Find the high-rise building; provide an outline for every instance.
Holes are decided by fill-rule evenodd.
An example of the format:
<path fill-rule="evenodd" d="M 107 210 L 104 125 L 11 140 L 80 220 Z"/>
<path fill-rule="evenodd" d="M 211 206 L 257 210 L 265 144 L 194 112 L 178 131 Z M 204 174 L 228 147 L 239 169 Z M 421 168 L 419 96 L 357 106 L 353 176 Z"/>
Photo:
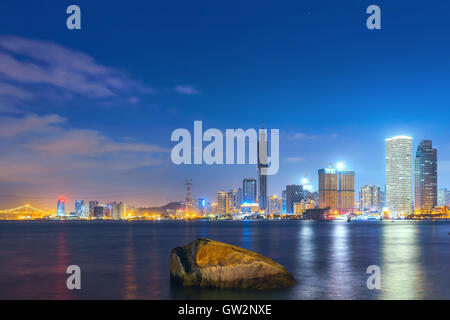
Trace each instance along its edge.
<path fill-rule="evenodd" d="M 114 219 L 120 219 L 125 217 L 126 215 L 126 208 L 125 204 L 120 201 L 116 201 L 111 204 L 111 218 Z"/>
<path fill-rule="evenodd" d="M 84 200 L 75 200 L 75 212 L 76 216 L 80 217 L 82 216 L 82 212 L 84 203 Z"/>
<path fill-rule="evenodd" d="M 381 188 L 377 186 L 371 185 L 365 185 L 360 188 L 359 201 L 359 207 L 362 212 L 366 212 L 373 211 L 378 212 L 382 210 L 382 199 Z"/>
<path fill-rule="evenodd" d="M 355 207 L 355 172 L 346 170 L 338 170 L 338 210 L 341 214 L 345 214 L 352 213 Z"/>
<path fill-rule="evenodd" d="M 415 163 L 415 193 L 414 202 L 415 210 L 432 210 L 437 204 L 437 150 L 432 147 L 432 140 L 423 140 L 419 145 L 416 152 Z"/>
<path fill-rule="evenodd" d="M 258 147 L 257 146 L 258 152 L 258 164 L 257 168 L 258 174 L 258 204 L 260 210 L 267 210 L 268 203 L 267 190 L 267 181 L 268 177 L 264 171 L 267 171 L 268 165 L 268 149 L 267 134 L 265 130 L 262 130 L 259 136 Z M 264 125 L 263 123 L 262 129 L 264 129 Z"/>
<path fill-rule="evenodd" d="M 89 208 L 88 204 L 84 203 L 82 206 L 81 211 L 81 216 L 79 217 L 84 218 L 89 218 L 90 215 Z"/>
<path fill-rule="evenodd" d="M 94 200 L 90 200 L 92 201 L 89 201 L 89 215 L 90 217 L 94 217 L 94 209 L 97 205 L 98 207 L 99 202 Z"/>
<path fill-rule="evenodd" d="M 247 178 L 243 180 L 243 202 L 246 203 L 256 203 L 256 180 L 252 178 Z"/>
<path fill-rule="evenodd" d="M 282 193 L 282 213 L 285 214 L 286 212 L 286 190 L 283 190 Z"/>
<path fill-rule="evenodd" d="M 228 193 L 228 212 L 230 213 L 234 213 L 238 211 L 240 207 L 240 205 L 238 205 L 238 195 L 236 190 L 230 190 Z"/>
<path fill-rule="evenodd" d="M 104 217 L 104 215 L 105 207 L 101 206 L 95 206 L 94 209 L 94 218 L 101 219 L 105 218 Z"/>
<path fill-rule="evenodd" d="M 318 171 L 319 181 L 319 208 L 325 208 L 329 207 L 332 212 L 338 209 L 338 180 L 337 169 L 332 169 L 330 165 L 330 168 L 321 169 Z"/>
<path fill-rule="evenodd" d="M 65 199 L 63 198 L 59 198 L 57 202 L 57 216 L 66 216 L 65 207 Z"/>
<path fill-rule="evenodd" d="M 294 213 L 294 203 L 296 202 L 300 202 L 303 198 L 303 187 L 300 185 L 287 185 L 286 188 L 286 213 Z"/>
<path fill-rule="evenodd" d="M 207 211 L 207 200 L 203 198 L 199 198 L 198 201 L 198 213 L 201 215 L 206 215 Z"/>
<path fill-rule="evenodd" d="M 441 188 L 438 192 L 438 206 L 450 206 L 450 191 L 445 188 Z"/>
<path fill-rule="evenodd" d="M 217 214 L 221 215 L 225 214 L 229 212 L 229 208 L 228 206 L 229 202 L 228 197 L 228 192 L 223 191 L 219 191 L 217 195 Z"/>
<path fill-rule="evenodd" d="M 278 215 L 282 213 L 282 199 L 278 198 L 278 196 L 277 195 L 273 195 L 273 196 L 269 198 L 268 203 L 268 208 L 269 214 L 275 215 L 276 214 Z"/>
<path fill-rule="evenodd" d="M 397 136 L 386 139 L 386 207 L 394 213 L 406 215 L 412 213 L 412 138 L 407 136 Z"/>
<path fill-rule="evenodd" d="M 240 207 L 240 206 L 243 202 L 243 190 L 240 186 L 237 191 L 237 195 L 238 199 L 237 198 L 238 203 L 238 207 Z"/>

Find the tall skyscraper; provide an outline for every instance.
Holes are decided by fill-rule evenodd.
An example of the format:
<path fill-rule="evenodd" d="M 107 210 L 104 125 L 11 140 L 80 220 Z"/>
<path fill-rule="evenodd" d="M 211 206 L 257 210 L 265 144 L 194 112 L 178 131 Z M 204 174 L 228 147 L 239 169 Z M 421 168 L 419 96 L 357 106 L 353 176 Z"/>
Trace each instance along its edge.
<path fill-rule="evenodd" d="M 294 203 L 298 202 L 299 204 L 303 198 L 303 187 L 300 185 L 287 185 L 286 188 L 286 213 L 294 213 Z"/>
<path fill-rule="evenodd" d="M 273 215 L 277 214 L 277 215 L 282 213 L 282 199 L 275 195 L 274 195 L 268 199 L 268 208 L 269 214 L 273 214 Z"/>
<path fill-rule="evenodd" d="M 217 214 L 223 215 L 224 214 L 228 213 L 229 211 L 228 204 L 229 206 L 228 192 L 223 191 L 219 191 L 217 195 Z"/>
<path fill-rule="evenodd" d="M 247 178 L 243 180 L 243 202 L 250 203 L 256 203 L 256 180 L 251 178 Z"/>
<path fill-rule="evenodd" d="M 97 205 L 98 207 L 99 202 L 94 200 L 90 200 L 92 201 L 89 201 L 89 215 L 90 217 L 94 217 L 95 215 L 94 209 Z"/>
<path fill-rule="evenodd" d="M 101 219 L 105 218 L 104 217 L 105 207 L 103 206 L 95 206 L 94 209 L 94 218 Z"/>
<path fill-rule="evenodd" d="M 267 210 L 268 205 L 267 190 L 267 179 L 268 179 L 266 174 L 264 174 L 263 170 L 267 170 L 268 166 L 268 147 L 267 136 L 266 131 L 262 131 L 259 136 L 258 147 L 257 146 L 258 152 L 258 165 L 257 169 L 258 173 L 258 204 L 260 210 Z M 264 129 L 264 122 L 261 128 Z"/>
<path fill-rule="evenodd" d="M 319 208 L 325 208 L 329 207 L 332 212 L 338 209 L 338 177 L 336 169 L 332 169 L 330 164 L 330 168 L 321 169 L 318 171 L 319 179 Z"/>
<path fill-rule="evenodd" d="M 65 199 L 63 198 L 59 198 L 57 202 L 57 216 L 66 216 L 65 207 Z"/>
<path fill-rule="evenodd" d="M 84 200 L 75 200 L 75 212 L 76 216 L 80 217 L 82 216 L 82 212 L 84 203 Z"/>
<path fill-rule="evenodd" d="M 438 192 L 438 206 L 450 206 L 450 191 L 445 188 L 441 188 Z"/>
<path fill-rule="evenodd" d="M 412 138 L 407 136 L 397 136 L 386 139 L 386 207 L 394 213 L 403 214 L 408 214 L 412 213 Z"/>
<path fill-rule="evenodd" d="M 240 186 L 237 191 L 237 195 L 238 199 L 237 198 L 238 203 L 238 207 L 240 207 L 240 206 L 243 202 L 243 190 Z"/>
<path fill-rule="evenodd" d="M 112 219 L 120 219 L 126 216 L 126 209 L 125 204 L 120 201 L 116 201 L 112 203 L 111 208 L 111 215 Z"/>
<path fill-rule="evenodd" d="M 283 190 L 282 193 L 282 213 L 285 214 L 286 212 L 286 190 Z"/>
<path fill-rule="evenodd" d="M 355 172 L 346 170 L 338 170 L 338 211 L 342 214 L 346 214 L 354 212 L 355 202 Z"/>
<path fill-rule="evenodd" d="M 415 210 L 432 210 L 437 204 L 437 150 L 432 147 L 432 140 L 423 140 L 419 145 L 416 152 L 415 163 L 415 193 L 414 202 Z"/>
<path fill-rule="evenodd" d="M 359 200 L 360 208 L 361 212 L 376 211 L 382 211 L 382 199 L 381 188 L 377 186 L 371 185 L 365 185 L 360 188 Z"/>

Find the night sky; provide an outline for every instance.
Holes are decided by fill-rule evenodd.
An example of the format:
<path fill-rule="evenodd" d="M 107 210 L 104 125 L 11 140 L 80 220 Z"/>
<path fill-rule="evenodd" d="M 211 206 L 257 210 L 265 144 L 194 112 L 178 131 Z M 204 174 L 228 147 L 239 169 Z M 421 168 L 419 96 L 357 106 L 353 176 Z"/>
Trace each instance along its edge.
<path fill-rule="evenodd" d="M 317 189 L 317 170 L 331 163 L 344 162 L 346 168 L 356 171 L 356 187 L 366 184 L 384 185 L 384 139 L 399 134 L 413 136 L 413 153 L 422 139 L 431 139 L 438 150 L 439 188 L 450 187 L 450 88 L 450 3 L 443 1 L 298 1 L 213 1 L 209 0 L 181 1 L 22 1 L 1 0 L 0 9 L 0 210 L 27 203 L 54 209 L 58 197 L 65 196 L 72 207 L 74 199 L 109 201 L 120 200 L 140 206 L 162 205 L 169 201 L 183 200 L 185 194 L 184 179 L 193 178 L 192 196 L 215 200 L 217 191 L 237 188 L 245 177 L 256 177 L 256 165 L 175 166 L 170 160 L 170 150 L 176 144 L 169 139 L 173 130 L 183 127 L 193 132 L 193 120 L 202 120 L 204 129 L 260 128 L 263 119 L 266 127 L 280 130 L 280 169 L 277 175 L 269 177 L 269 194 L 280 194 L 286 184 L 300 183 L 306 171 Z M 66 7 L 71 4 L 80 5 L 82 14 L 82 29 L 70 31 L 66 27 Z M 367 30 L 365 9 L 372 4 L 381 6 L 382 30 Z"/>

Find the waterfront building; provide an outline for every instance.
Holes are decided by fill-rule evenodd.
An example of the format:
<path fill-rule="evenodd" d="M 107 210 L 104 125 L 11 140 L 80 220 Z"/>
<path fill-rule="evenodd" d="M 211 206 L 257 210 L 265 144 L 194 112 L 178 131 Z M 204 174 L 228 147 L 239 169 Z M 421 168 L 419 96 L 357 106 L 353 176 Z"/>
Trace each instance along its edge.
<path fill-rule="evenodd" d="M 416 152 L 415 163 L 415 193 L 414 202 L 415 210 L 421 211 L 428 210 L 432 210 L 437 204 L 437 150 L 432 147 L 432 140 L 423 140 L 419 145 Z"/>
<path fill-rule="evenodd" d="M 319 208 L 330 208 L 330 210 L 334 211 L 338 209 L 338 179 L 337 170 L 332 168 L 331 169 L 331 164 L 329 168 L 321 169 L 318 171 L 319 183 Z"/>
<path fill-rule="evenodd" d="M 368 211 L 377 212 L 381 212 L 382 208 L 382 200 L 381 189 L 379 186 L 371 185 L 365 185 L 360 188 L 359 201 L 359 207 L 360 211 L 365 212 L 370 212 Z"/>
<path fill-rule="evenodd" d="M 259 137 L 257 149 L 258 153 L 257 155 L 258 159 L 257 171 L 258 173 L 258 201 L 259 209 L 266 211 L 268 206 L 268 195 L 267 184 L 268 176 L 262 171 L 267 170 L 268 166 L 268 149 L 267 132 L 264 128 L 264 122 L 261 129 L 264 129 L 260 132 Z"/>
<path fill-rule="evenodd" d="M 269 214 L 273 215 L 277 215 L 282 214 L 282 199 L 277 196 L 278 195 L 273 195 L 273 196 L 269 198 L 268 207 Z"/>
<path fill-rule="evenodd" d="M 102 206 L 95 206 L 94 209 L 94 218 L 99 219 L 103 219 L 104 215 L 105 208 Z"/>
<path fill-rule="evenodd" d="M 405 215 L 412 213 L 412 138 L 407 136 L 396 136 L 391 138 L 386 139 L 386 193 L 386 207 L 393 213 Z"/>
<path fill-rule="evenodd" d="M 256 180 L 252 178 L 247 178 L 243 180 L 243 203 L 256 203 Z"/>
<path fill-rule="evenodd" d="M 83 216 L 82 215 L 82 212 L 84 204 L 84 200 L 75 200 L 75 215 L 79 217 Z"/>
<path fill-rule="evenodd" d="M 126 208 L 124 204 L 120 201 L 116 201 L 112 203 L 111 208 L 111 218 L 116 220 L 125 217 L 126 213 Z"/>
<path fill-rule="evenodd" d="M 286 190 L 283 190 L 282 193 L 282 213 L 285 214 L 286 214 Z"/>
<path fill-rule="evenodd" d="M 438 206 L 450 206 L 450 191 L 445 188 L 441 188 L 438 192 Z"/>
<path fill-rule="evenodd" d="M 238 212 L 240 208 L 240 204 L 238 204 L 238 194 L 236 190 L 230 190 L 228 193 L 228 203 L 229 213 L 234 213 Z"/>
<path fill-rule="evenodd" d="M 243 202 L 243 190 L 240 186 L 237 191 L 238 201 L 238 207 L 240 207 L 240 206 Z"/>
<path fill-rule="evenodd" d="M 207 203 L 206 199 L 202 198 L 199 198 L 197 202 L 198 204 L 198 213 L 201 215 L 206 215 L 207 213 Z"/>
<path fill-rule="evenodd" d="M 90 202 L 89 200 L 89 215 L 90 217 L 94 217 L 95 216 L 94 213 L 94 209 L 97 205 L 98 207 L 99 202 L 95 200 L 91 200 Z"/>
<path fill-rule="evenodd" d="M 229 212 L 229 207 L 228 192 L 223 191 L 219 191 L 217 195 L 217 214 L 221 215 L 225 214 Z"/>
<path fill-rule="evenodd" d="M 61 216 L 66 216 L 65 207 L 65 199 L 63 198 L 59 198 L 57 202 L 57 216 L 63 217 Z"/>
<path fill-rule="evenodd" d="M 294 213 L 294 203 L 296 202 L 300 202 L 303 198 L 303 187 L 300 185 L 287 185 L 286 188 L 286 213 Z"/>
<path fill-rule="evenodd" d="M 346 170 L 338 170 L 338 210 L 341 214 L 345 214 L 352 213 L 355 207 L 355 172 Z"/>

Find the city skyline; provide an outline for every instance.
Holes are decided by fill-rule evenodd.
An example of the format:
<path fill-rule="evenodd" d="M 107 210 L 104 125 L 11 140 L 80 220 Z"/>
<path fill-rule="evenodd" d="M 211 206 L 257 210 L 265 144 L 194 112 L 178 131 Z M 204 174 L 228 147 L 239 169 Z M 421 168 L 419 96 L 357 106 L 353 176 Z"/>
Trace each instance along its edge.
<path fill-rule="evenodd" d="M 12 208 L 29 202 L 38 207 L 54 208 L 56 198 L 65 197 L 71 207 L 77 199 L 96 199 L 105 203 L 116 199 L 139 206 L 157 206 L 184 199 L 183 180 L 189 176 L 194 180 L 193 193 L 196 198 L 215 199 L 217 191 L 240 186 L 243 176 L 258 179 L 257 168 L 251 165 L 227 166 L 175 166 L 170 160 L 170 133 L 177 128 L 191 128 L 194 120 L 202 120 L 206 128 L 259 128 L 263 120 L 267 129 L 280 128 L 280 171 L 268 179 L 266 196 L 281 195 L 286 185 L 300 184 L 306 170 L 314 190 L 318 189 L 317 170 L 342 161 L 355 173 L 355 190 L 364 185 L 384 186 L 384 138 L 397 135 L 407 135 L 413 138 L 412 149 L 416 150 L 422 140 L 430 139 L 439 151 L 438 172 L 438 188 L 450 188 L 450 161 L 449 126 L 446 117 L 450 95 L 445 86 L 450 68 L 447 63 L 450 47 L 435 31 L 446 28 L 443 4 L 431 3 L 419 13 L 409 9 L 403 16 L 383 16 L 383 29 L 376 33 L 367 30 L 365 24 L 366 12 L 361 4 L 326 2 L 326 13 L 320 3 L 290 1 L 273 16 L 273 6 L 262 2 L 255 12 L 254 5 L 238 3 L 239 17 L 222 4 L 204 3 L 204 14 L 198 17 L 196 9 L 183 2 L 174 7 L 166 3 L 144 4 L 131 0 L 125 9 L 119 4 L 110 4 L 108 15 L 101 15 L 103 8 L 99 3 L 87 2 L 80 4 L 87 17 L 94 16 L 96 20 L 86 20 L 82 30 L 73 33 L 65 28 L 65 6 L 51 6 L 45 9 L 36 3 L 29 4 L 30 11 L 24 12 L 21 3 L 3 0 L 0 9 L 4 14 L 4 26 L 0 38 L 0 148 L 7 151 L 0 156 L 0 181 L 0 208 Z M 382 1 L 385 12 L 405 12 L 401 5 Z M 415 50 L 405 59 L 404 52 L 410 45 L 413 36 Z M 413 19 L 420 19 L 423 24 L 411 25 Z M 236 27 L 230 27 L 230 21 L 236 21 Z M 194 22 L 188 15 L 197 16 Z"/>

